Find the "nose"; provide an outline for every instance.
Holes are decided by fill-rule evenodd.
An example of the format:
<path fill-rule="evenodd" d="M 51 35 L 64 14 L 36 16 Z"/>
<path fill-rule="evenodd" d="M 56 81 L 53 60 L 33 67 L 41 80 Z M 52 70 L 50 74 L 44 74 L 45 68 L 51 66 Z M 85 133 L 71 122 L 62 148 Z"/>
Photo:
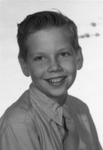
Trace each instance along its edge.
<path fill-rule="evenodd" d="M 48 72 L 51 72 L 49 73 L 54 72 L 59 72 L 63 70 L 63 69 L 59 62 L 58 61 L 53 59 L 52 61 L 51 59 L 51 61 L 48 68 Z"/>

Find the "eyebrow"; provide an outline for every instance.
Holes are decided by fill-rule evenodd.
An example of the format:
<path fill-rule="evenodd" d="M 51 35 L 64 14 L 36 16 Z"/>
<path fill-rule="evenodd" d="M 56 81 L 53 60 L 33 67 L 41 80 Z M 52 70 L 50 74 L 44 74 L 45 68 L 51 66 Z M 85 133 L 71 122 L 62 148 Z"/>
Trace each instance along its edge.
<path fill-rule="evenodd" d="M 66 51 L 70 50 L 70 51 L 74 48 L 70 46 L 66 46 L 68 47 L 61 48 L 61 49 L 57 51 L 60 52 Z"/>
<path fill-rule="evenodd" d="M 32 57 L 33 56 L 44 55 L 46 53 L 40 52 L 36 52 L 38 53 L 33 52 L 35 53 L 31 53 L 30 56 Z"/>
<path fill-rule="evenodd" d="M 57 53 L 71 49 L 73 48 L 68 46 L 67 47 L 61 48 L 57 50 Z M 40 52 L 33 52 L 35 53 L 31 53 L 30 56 L 33 56 L 38 55 L 36 56 L 40 55 L 44 55 L 48 53 Z"/>
<path fill-rule="evenodd" d="M 46 53 L 41 52 L 36 52 L 38 53 L 34 53 L 34 55 L 42 55 Z"/>
<path fill-rule="evenodd" d="M 59 51 L 58 49 L 59 52 L 64 51 L 71 49 L 71 47 L 67 47 L 63 48 L 62 47 Z"/>

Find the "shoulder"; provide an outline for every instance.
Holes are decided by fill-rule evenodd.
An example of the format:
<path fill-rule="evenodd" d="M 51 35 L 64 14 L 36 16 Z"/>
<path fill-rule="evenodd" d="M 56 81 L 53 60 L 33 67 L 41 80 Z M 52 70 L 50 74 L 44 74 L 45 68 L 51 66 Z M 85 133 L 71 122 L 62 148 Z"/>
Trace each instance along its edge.
<path fill-rule="evenodd" d="M 66 104 L 74 116 L 75 115 L 78 113 L 81 114 L 87 114 L 89 111 L 89 109 L 86 103 L 83 102 L 83 101 L 76 97 L 69 95 L 68 96 L 66 103 Z"/>
<path fill-rule="evenodd" d="M 29 100 L 28 95 L 28 91 L 26 91 L 17 101 L 8 108 L 0 119 L 0 133 L 1 135 L 3 131 L 4 132 L 7 127 L 12 124 L 17 123 L 17 124 L 20 123 L 25 123 L 26 117 L 28 117 L 28 114 L 31 109 L 32 106 Z"/>
<path fill-rule="evenodd" d="M 80 106 L 85 107 L 87 108 L 88 107 L 86 103 L 85 103 L 80 99 L 76 97 L 69 95 L 68 94 L 68 98 L 70 102 L 71 103 L 75 105 L 77 105 L 77 107 L 82 107 Z"/>

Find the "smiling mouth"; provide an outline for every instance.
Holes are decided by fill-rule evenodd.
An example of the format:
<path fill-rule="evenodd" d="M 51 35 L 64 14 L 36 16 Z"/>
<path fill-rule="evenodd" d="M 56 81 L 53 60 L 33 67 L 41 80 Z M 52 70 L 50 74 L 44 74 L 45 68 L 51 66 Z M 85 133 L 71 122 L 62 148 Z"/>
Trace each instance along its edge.
<path fill-rule="evenodd" d="M 53 85 L 59 85 L 64 81 L 67 76 L 63 77 L 60 77 L 48 79 L 46 79 L 46 81 Z"/>

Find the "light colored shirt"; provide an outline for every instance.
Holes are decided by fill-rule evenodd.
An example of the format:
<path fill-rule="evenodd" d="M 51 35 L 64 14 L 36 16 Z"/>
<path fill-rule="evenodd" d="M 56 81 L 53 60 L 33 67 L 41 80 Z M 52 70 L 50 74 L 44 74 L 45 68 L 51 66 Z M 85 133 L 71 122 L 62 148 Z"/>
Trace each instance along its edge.
<path fill-rule="evenodd" d="M 63 141 L 66 134 L 66 131 L 64 130 L 63 123 L 63 110 L 65 105 L 68 108 L 70 116 L 73 120 L 78 132 L 79 138 L 79 145 L 78 150 L 102 150 L 102 149 L 99 143 L 98 138 L 95 127 L 90 114 L 87 106 L 81 101 L 69 95 L 68 95 L 65 103 L 64 106 L 61 106 L 57 103 L 42 93 L 37 89 L 35 87 L 32 83 L 30 89 L 23 94 L 13 105 L 9 107 L 1 118 L 0 121 L 0 150 L 64 150 L 63 145 Z"/>

